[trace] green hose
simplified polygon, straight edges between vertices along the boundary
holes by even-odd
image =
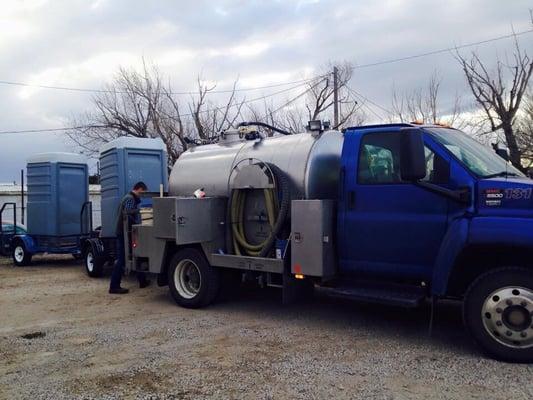
[[[230,196],[230,203],[228,207],[228,216],[231,227],[227,232],[227,246],[229,253],[233,247],[234,254],[239,255],[245,255],[257,257],[270,257],[276,240],[286,222],[290,210],[291,192],[291,187],[290,182],[285,174],[276,165],[268,164],[270,170],[276,187],[275,189],[263,189],[266,209],[269,224],[271,228],[271,232],[267,238],[261,243],[257,244],[252,244],[247,241],[244,226],[244,211],[247,194],[251,189],[233,189]],[[281,198],[281,202],[278,202],[278,193]]]
[[[244,226],[244,210],[246,199],[246,190],[238,189],[232,191],[231,212],[231,219],[233,222],[232,226],[233,246],[236,254],[241,255],[244,253],[251,256],[259,256],[262,250],[268,242],[268,238],[263,242],[255,245],[248,242],[245,235]],[[274,191],[271,189],[263,189],[267,214],[269,223],[272,229],[274,227],[277,217],[277,205],[275,199]]]

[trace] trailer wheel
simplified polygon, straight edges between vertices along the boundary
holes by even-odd
[[[170,262],[168,270],[168,281],[171,294],[178,305],[188,308],[198,308],[206,306],[213,302],[219,292],[220,282],[220,274],[218,270],[210,266],[204,255],[199,250],[191,248],[187,248],[178,251],[173,257]]]
[[[501,361],[527,363],[533,362],[533,276],[532,271],[525,268],[507,267],[490,271],[482,275],[471,284],[465,296],[463,308],[464,323],[474,339],[487,354]]]
[[[27,250],[25,245],[22,240],[18,240],[13,244],[12,251],[12,256],[15,266],[26,266],[31,264],[32,254]]]
[[[103,275],[104,263],[101,258],[96,256],[91,246],[87,246],[84,252],[83,258],[84,258],[85,267],[87,275],[94,278],[100,277]]]

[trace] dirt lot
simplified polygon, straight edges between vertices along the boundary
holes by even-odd
[[[23,268],[13,268],[9,260],[0,258],[0,399],[57,399],[66,398],[97,399],[134,398],[170,399],[217,398],[280,399],[297,398],[460,399],[533,399],[533,366],[504,364],[483,357],[462,331],[459,308],[453,305],[442,305],[438,311],[437,332],[431,339],[426,335],[428,310],[405,310],[365,305],[320,297],[309,304],[287,307],[282,306],[277,292],[244,290],[233,298],[203,310],[188,310],[175,306],[166,288],[137,289],[134,280],[126,280],[125,285],[133,290],[126,296],[107,295],[108,279],[88,279],[80,265],[67,259],[57,259],[38,260],[39,265]]]

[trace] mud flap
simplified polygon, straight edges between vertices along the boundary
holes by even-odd
[[[286,268],[283,277],[282,298],[282,302],[284,305],[288,305],[311,300],[313,296],[314,290],[314,284],[312,280],[308,278],[300,279],[296,279]]]

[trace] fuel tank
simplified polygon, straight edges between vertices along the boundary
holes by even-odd
[[[263,139],[247,140],[239,137],[237,131],[228,131],[223,140],[216,144],[197,146],[188,150],[181,155],[174,165],[169,179],[169,193],[173,196],[191,196],[195,190],[203,188],[207,196],[228,196],[230,175],[234,167],[243,160],[251,159],[255,162],[273,163],[289,177],[293,187],[293,198],[308,199],[337,199],[340,170],[340,160],[344,135],[338,131],[327,131],[319,134],[305,133],[283,136],[274,136]]]

